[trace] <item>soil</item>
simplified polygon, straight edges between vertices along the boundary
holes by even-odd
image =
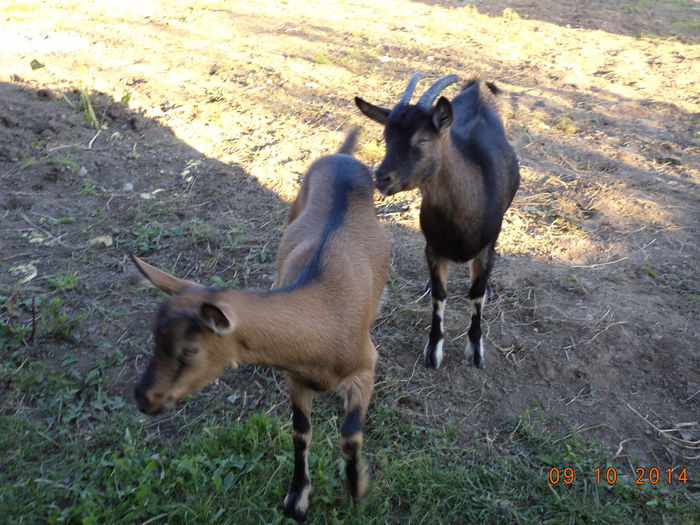
[[[53,6],[37,1],[15,2],[0,9],[0,219],[0,294],[6,298],[1,315],[28,326],[41,315],[28,300],[51,289],[51,279],[75,271],[79,285],[65,293],[65,314],[79,319],[68,339],[44,334],[32,357],[56,365],[66,353],[74,353],[85,370],[116,348],[128,357],[111,371],[110,390],[128,399],[150,351],[150,319],[161,296],[142,287],[128,257],[131,252],[162,268],[203,283],[268,288],[274,280],[274,255],[300,175],[314,159],[337,148],[350,125],[362,125],[358,157],[375,166],[383,155],[380,127],[362,118],[351,100],[356,95],[390,107],[416,69],[429,80],[454,72],[465,80],[475,73],[499,84],[508,107],[507,133],[521,161],[522,185],[504,222],[492,284],[496,294],[486,306],[485,370],[474,369],[465,358],[468,273],[465,265],[452,267],[446,316],[446,356],[440,371],[424,369],[420,361],[430,322],[430,299],[422,294],[427,275],[417,217],[420,201],[416,192],[376,199],[378,213],[393,239],[392,268],[386,303],[372,332],[380,353],[376,394],[419,425],[457,428],[459,439],[497,443],[523,414],[554,435],[582,434],[603,440],[613,457],[638,464],[697,467],[700,436],[700,295],[698,255],[700,222],[700,47],[697,2],[624,1],[446,2],[287,1],[263,3],[156,1],[87,3],[71,0]],[[195,419],[204,406],[220,410],[287,410],[280,374],[251,366],[232,372],[160,422],[165,429],[172,417]],[[81,97],[90,100],[98,123],[94,128],[80,106]]]

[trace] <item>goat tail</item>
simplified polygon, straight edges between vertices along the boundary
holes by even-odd
[[[495,83],[491,82],[485,82],[485,84],[494,96],[499,96],[502,92],[502,90],[498,87],[497,87]]]
[[[359,127],[354,125],[347,133],[343,143],[340,148],[338,152],[340,154],[344,154],[351,155],[354,150],[355,149],[359,132]]]
[[[461,86],[461,91],[465,91],[481,80],[481,75],[477,74],[470,76],[465,83]]]
[[[462,91],[465,91],[476,84],[478,85],[481,103],[487,105],[498,114],[501,119],[505,127],[507,120],[507,114],[510,110],[508,104],[501,96],[503,92],[494,82],[484,80],[480,75],[476,74],[469,78],[462,88]],[[487,89],[482,89],[483,85]]]
[[[481,75],[476,74],[469,78],[466,83],[462,86],[461,91],[465,91],[469,88],[475,84],[479,83],[482,79]],[[502,91],[494,82],[484,81],[484,83],[491,93],[495,96],[501,95]]]

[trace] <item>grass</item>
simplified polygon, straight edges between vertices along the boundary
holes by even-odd
[[[77,275],[71,274],[65,274],[48,280],[52,291],[31,296],[20,296],[13,294],[5,296],[0,296],[0,350],[25,345],[31,345],[50,339],[58,339],[64,341],[73,341],[76,329],[85,316],[81,313],[76,313],[76,307],[67,299],[59,295],[74,288],[78,283]]]
[[[84,113],[85,119],[88,125],[92,128],[96,130],[102,129],[103,122],[96,115],[92,101],[90,88],[88,84],[88,80],[85,80],[83,88],[80,94],[80,107]]]
[[[118,246],[124,246],[132,253],[143,254],[168,247],[170,242],[178,238],[185,239],[194,245],[209,247],[213,246],[222,250],[232,251],[238,249],[246,239],[245,235],[234,229],[229,230],[223,234],[203,221],[195,219],[185,224],[174,226],[155,220],[148,220],[129,229],[114,228],[113,232]],[[271,257],[264,244],[260,249],[256,247],[246,261],[252,260],[264,262]]]
[[[0,482],[0,513],[8,523],[287,523],[280,509],[293,466],[290,422],[286,415],[256,413],[242,418],[232,413],[186,425],[165,439],[153,430],[154,425],[120,397],[109,394],[108,369],[125,363],[124,355],[114,350],[86,371],[80,371],[74,354],[65,355],[57,371],[25,358],[26,347],[3,359],[0,375],[7,388],[0,418],[0,445],[3,476]],[[373,472],[372,488],[365,500],[353,503],[343,490],[343,466],[337,444],[339,440],[338,404],[334,398],[324,398],[317,403],[310,467],[314,490],[309,518],[312,523],[661,523],[692,524],[698,513],[698,479],[691,473],[687,484],[635,486],[623,467],[618,464],[619,480],[613,485],[596,481],[595,469],[612,466],[603,447],[575,435],[560,440],[537,432],[530,413],[526,413],[493,449],[478,441],[465,446],[456,441],[457,429],[432,430],[411,424],[378,396],[372,406],[365,429],[365,453]],[[576,477],[571,484],[549,482],[550,468],[572,468]]]

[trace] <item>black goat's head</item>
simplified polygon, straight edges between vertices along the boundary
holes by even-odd
[[[411,79],[398,104],[391,110],[371,104],[356,96],[355,103],[366,116],[385,126],[384,135],[386,146],[386,155],[375,173],[376,187],[383,194],[390,195],[417,187],[436,170],[440,160],[440,150],[437,143],[452,124],[452,107],[448,99],[441,97],[433,108],[434,101],[446,87],[457,81],[457,75],[448,75],[435,82],[420,98],[416,105],[411,105],[410,100],[420,77],[418,72]]]

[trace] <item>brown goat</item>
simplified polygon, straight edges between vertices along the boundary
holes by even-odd
[[[277,278],[273,289],[266,291],[209,288],[171,275],[133,257],[135,265],[152,284],[170,296],[159,308],[154,325],[155,350],[147,369],[135,390],[137,405],[145,414],[155,414],[172,407],[181,397],[203,387],[222,374],[227,367],[243,363],[261,364],[285,370],[291,404],[295,461],[292,482],[284,503],[285,514],[298,520],[305,519],[311,491],[307,455],[311,434],[311,410],[314,393],[341,389],[345,403],[345,413],[341,431],[341,450],[346,463],[347,488],[354,497],[362,497],[367,489],[368,473],[360,458],[362,427],[372,392],[377,354],[369,333],[386,282],[390,250],[388,238],[374,212],[372,174],[366,166],[349,155],[356,141],[357,129],[348,135],[339,153],[323,157],[314,162],[303,179],[299,193],[290,210],[288,226],[281,240],[277,258]]]

